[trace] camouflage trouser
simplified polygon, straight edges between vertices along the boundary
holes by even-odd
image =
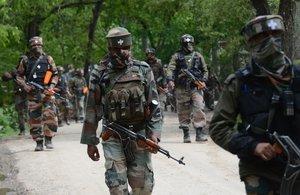
[[[57,109],[57,115],[58,121],[62,122],[60,121],[64,120],[67,121],[69,116],[69,110],[68,105],[66,99],[65,101],[58,98],[56,99]]]
[[[162,116],[163,118],[164,116],[163,112],[165,108],[166,97],[166,93],[159,93],[160,108],[160,109]]]
[[[39,93],[31,93],[27,95],[28,105],[28,112],[29,120],[28,122],[30,130],[30,133],[33,139],[34,140],[36,141],[43,140],[43,136],[52,137],[54,136],[57,129],[57,123],[56,110],[55,101],[54,97],[46,96],[42,94],[41,96]]]
[[[17,114],[18,120],[18,124],[20,132],[21,131],[25,131],[25,124],[27,120],[27,104],[26,95],[18,94],[16,94],[15,97],[15,109]]]
[[[192,122],[195,128],[202,127],[204,127],[206,123],[206,118],[205,113],[201,110],[204,108],[203,95],[202,97],[203,92],[200,90],[194,89],[188,90],[181,88],[176,88],[176,96],[177,110],[180,127],[188,127],[191,122]]]
[[[128,186],[128,182],[132,190],[131,195],[151,195],[154,185],[153,170],[151,160],[151,154],[142,148],[137,146],[136,142],[130,141],[131,150],[134,156],[134,160],[129,163],[126,162],[126,159],[122,145],[119,139],[111,137],[107,140],[102,142],[105,160],[105,166],[106,170],[105,175],[105,180],[110,192],[110,195],[129,195]]]
[[[271,181],[271,180],[262,177],[254,176],[248,176],[243,179],[244,181],[246,192],[247,195],[279,195],[280,182]],[[300,187],[299,183],[295,183],[293,193],[293,195],[299,195],[300,193]]]
[[[76,95],[75,98],[74,106],[73,109],[74,107],[73,113],[74,111],[74,117],[76,121],[80,119],[84,119],[84,114],[85,116],[84,109],[84,104],[85,96],[83,95]]]

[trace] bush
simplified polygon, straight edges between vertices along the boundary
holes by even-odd
[[[0,110],[0,137],[15,135],[19,130],[18,129],[17,115],[16,114],[14,105],[10,105],[12,106],[1,107]]]

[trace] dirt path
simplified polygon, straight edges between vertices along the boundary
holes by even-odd
[[[0,195],[5,194],[6,188],[10,188],[8,195],[20,194],[33,195],[104,195],[109,194],[104,179],[104,160],[100,144],[98,149],[101,153],[101,160],[97,162],[90,161],[86,153],[86,146],[79,143],[82,124],[76,124],[74,123],[69,126],[61,127],[57,135],[54,139],[55,149],[38,152],[33,151],[35,144],[28,135],[22,138],[16,137],[3,140],[0,140],[0,174],[5,175],[7,178],[3,181],[0,180]],[[184,156],[185,167],[161,154],[153,155],[153,162],[155,177],[155,186],[153,195],[239,195],[244,194],[244,188],[238,177],[238,159],[234,156],[220,148],[210,140],[205,143],[198,143],[194,142],[194,132],[192,132],[192,138],[193,142],[190,144],[182,144],[182,133],[178,128],[177,117],[174,113],[166,112],[164,127],[162,138],[161,147],[168,150],[176,159]]]

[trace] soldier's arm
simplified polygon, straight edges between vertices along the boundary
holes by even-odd
[[[203,73],[203,80],[206,82],[208,79],[208,71],[207,64],[205,62],[204,58],[200,53],[200,63],[202,64],[202,68],[201,72]]]
[[[50,89],[54,89],[55,85],[56,86],[58,82],[58,73],[56,65],[53,58],[50,56],[48,56],[48,62],[50,66],[50,71],[52,72],[52,76],[49,84]]]
[[[18,82],[19,85],[23,87],[25,86],[25,80],[24,76],[26,68],[27,62],[28,64],[28,59],[26,55],[23,59],[22,57],[17,67],[17,74],[16,78]]]
[[[175,53],[171,58],[169,64],[167,68],[167,82],[172,81],[174,82],[174,72],[176,68],[176,62],[177,56]]]
[[[98,126],[98,124],[102,117],[101,96],[101,92],[99,83],[100,75],[98,71],[97,70],[93,70],[90,77],[89,88],[89,92],[87,98],[86,106],[85,119],[82,130],[81,139],[80,143],[90,145],[96,145],[99,143],[99,139],[96,133]]]

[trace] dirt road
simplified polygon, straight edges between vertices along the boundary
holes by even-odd
[[[33,151],[35,144],[27,134],[24,138],[16,137],[0,140],[0,174],[5,175],[7,178],[2,182],[0,178],[0,195],[5,194],[12,195],[16,194],[41,195],[105,195],[109,194],[104,180],[104,159],[102,153],[101,145],[98,146],[101,153],[101,158],[99,162],[94,162],[87,157],[86,150],[86,146],[79,143],[82,124],[74,123],[69,126],[60,127],[57,135],[54,139],[55,149],[38,152]],[[153,195],[239,195],[244,194],[244,188],[238,177],[238,159],[234,156],[214,144],[212,139],[205,143],[198,143],[194,142],[195,133],[192,132],[193,143],[189,144],[182,143],[182,133],[178,128],[178,124],[176,114],[170,112],[166,112],[164,127],[162,138],[161,147],[168,150],[176,159],[184,156],[185,167],[159,153],[152,156],[155,176],[155,186]]]

